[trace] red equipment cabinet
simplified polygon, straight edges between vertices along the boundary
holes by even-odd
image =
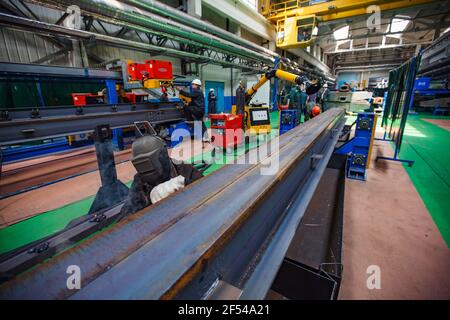
[[[73,102],[75,106],[87,106],[85,105],[90,104],[94,103],[91,101],[98,98],[103,98],[103,96],[99,95],[95,95],[91,93],[73,93],[71,94],[72,96]]]
[[[141,81],[149,78],[150,70],[149,66],[147,63],[141,64],[143,63],[129,63],[128,66],[128,80],[131,81]]]
[[[165,79],[172,80],[173,76],[172,71],[172,64],[170,61],[154,60],[146,60],[145,63],[148,67],[148,78],[151,79]]]
[[[210,114],[211,128],[211,136],[212,144],[218,147],[225,148],[223,149],[234,147],[242,143],[243,139],[242,120],[242,114],[235,115],[233,114],[223,113],[221,114]]]
[[[125,98],[126,102],[135,103],[139,103],[144,102],[145,98],[149,97],[148,96],[148,94],[141,94],[130,92],[126,92],[125,94]]]

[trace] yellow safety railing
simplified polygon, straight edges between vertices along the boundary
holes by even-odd
[[[262,13],[265,15],[274,15],[279,13],[284,12],[301,7],[309,6],[311,1],[307,0],[288,0],[286,1],[281,1],[277,2],[273,1],[270,1],[269,10],[264,10]]]

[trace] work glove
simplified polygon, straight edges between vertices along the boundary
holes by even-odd
[[[158,185],[152,189],[150,193],[150,197],[151,201],[153,204],[165,198],[171,194],[179,190],[185,186],[185,178],[180,175],[178,176]]]

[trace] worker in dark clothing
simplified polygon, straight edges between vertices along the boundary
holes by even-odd
[[[208,94],[208,114],[215,114],[217,113],[216,106],[216,102],[217,98],[215,94],[214,89],[211,88]]]
[[[152,135],[146,135],[137,139],[132,146],[132,163],[137,172],[134,177],[128,196],[119,214],[119,220],[144,208],[159,201],[203,176],[193,165],[187,164],[170,158],[167,149],[165,142],[159,137]]]
[[[327,104],[329,93],[328,85],[329,84],[325,83],[322,88],[320,92],[320,97],[319,102],[321,106],[323,111],[325,111],[329,108],[327,108]]]
[[[160,101],[163,102],[168,102],[169,100],[168,94],[167,92],[163,92],[160,97]]]
[[[186,117],[188,121],[201,121],[202,125],[202,130],[203,142],[209,142],[206,126],[203,119],[205,112],[205,104],[203,92],[201,89],[202,82],[198,79],[194,79],[191,84],[193,90],[190,92],[185,91],[180,88],[176,88],[179,90],[179,94],[188,98],[190,98],[190,102],[186,103],[184,109]]]
[[[290,90],[288,100],[289,98],[289,109],[298,111],[297,112],[296,117],[296,125],[300,124],[301,120],[302,109],[301,98],[301,91],[299,86],[293,86]]]
[[[306,118],[307,112],[307,104],[308,96],[306,92],[305,85],[303,84],[301,85],[300,86],[300,97],[301,111],[302,109],[301,113],[303,113],[304,117],[304,122],[306,121],[307,117]]]
[[[246,89],[242,81],[240,81],[239,84],[238,88],[236,90],[236,114],[242,114],[242,129],[245,130],[245,123],[244,114],[246,102]]]

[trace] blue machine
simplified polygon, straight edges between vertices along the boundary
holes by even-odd
[[[347,178],[361,180],[366,180],[366,170],[369,166],[375,132],[377,118],[375,113],[364,112],[357,115],[356,124],[355,136],[343,145],[338,148],[335,152],[339,154],[347,154],[348,156],[347,160],[346,173]]]
[[[169,147],[174,147],[183,141],[184,138],[192,136],[191,135],[191,131],[192,131],[188,124],[184,122],[180,122],[169,126],[169,136],[171,137],[171,141],[169,143]],[[172,137],[172,135],[176,130],[176,137]]]
[[[280,126],[279,124],[280,131],[280,135],[281,135],[290,130],[296,126],[297,110],[280,110]]]

